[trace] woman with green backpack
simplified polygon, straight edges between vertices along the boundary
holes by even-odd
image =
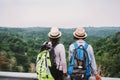
[[[64,79],[63,76],[65,75],[66,76],[67,75],[67,71],[66,58],[65,49],[64,45],[60,43],[60,38],[62,34],[57,27],[52,27],[49,33],[48,32],[48,36],[52,46],[52,49],[50,51],[50,56],[51,64],[50,71],[52,75],[54,78],[54,80],[63,80]]]
[[[40,51],[40,52],[37,57],[36,64],[36,70],[38,77],[39,80],[64,80],[64,76],[67,76],[67,72],[66,57],[64,45],[59,42],[60,40],[61,35],[62,35],[58,28],[54,27],[53,26],[48,34],[49,40],[49,41],[42,45]]]

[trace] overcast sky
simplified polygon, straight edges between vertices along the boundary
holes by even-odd
[[[82,27],[91,26],[95,26],[93,27],[100,26],[120,26],[120,0],[0,0],[0,26],[15,27],[28,27],[39,26],[43,27],[44,26],[49,27],[53,26],[60,27],[73,27],[84,26]]]

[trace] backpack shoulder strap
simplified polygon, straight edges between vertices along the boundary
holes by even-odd
[[[86,50],[88,47],[88,43],[87,45],[86,41],[84,45],[78,45],[78,43],[76,41],[74,44],[74,49],[75,47],[74,51],[74,55],[75,55],[79,56],[80,59],[84,58],[82,57],[84,54],[81,54],[82,56],[80,56],[81,51],[79,50],[82,49],[83,49],[82,53],[83,51],[88,52]],[[85,55],[87,56],[87,52]],[[76,55],[76,53],[77,53],[77,54]]]
[[[75,49],[79,48],[78,44],[77,43],[77,42],[72,43],[74,44]],[[87,49],[88,45],[89,44],[85,42],[85,44],[83,46],[85,50]],[[81,46],[81,45],[80,44],[80,46]]]
[[[76,50],[78,47],[78,46],[77,42],[74,42],[74,46]]]
[[[92,69],[90,61],[87,50],[85,49],[87,49],[89,44],[85,43],[84,48],[84,50],[88,59],[88,63]]]
[[[50,58],[51,64],[52,66],[56,66],[57,64],[56,63],[55,56],[56,58],[55,49],[54,51],[55,47],[59,44],[57,44],[53,46],[49,52],[50,54]]]
[[[86,42],[84,45],[84,46],[85,51],[88,47],[88,44]]]

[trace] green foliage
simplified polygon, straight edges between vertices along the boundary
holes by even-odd
[[[101,70],[102,75],[105,76],[116,77],[120,77],[120,63],[119,65],[120,59],[120,32],[116,33],[116,35],[110,37],[104,38],[106,39],[101,39],[94,43],[95,45],[94,44],[95,55],[98,57],[96,57],[98,64],[102,65]]]
[[[24,72],[28,72],[29,71],[28,68],[30,63],[28,57],[29,56],[18,54],[16,54],[15,57],[16,57],[17,65],[21,66],[22,65]]]
[[[48,36],[47,35],[50,29],[51,28],[41,28],[37,27],[33,28],[6,28],[0,27],[0,59],[4,62],[0,61],[0,70],[15,71],[25,72],[29,72],[30,70],[30,65],[31,63],[35,63],[38,52],[40,47],[43,43],[44,42],[48,40]],[[120,63],[119,65],[120,59],[120,27],[99,27],[101,28],[89,27],[84,28],[86,29],[88,35],[87,39],[86,39],[88,43],[92,44],[92,45],[94,49],[98,67],[101,75],[103,76],[120,77]],[[66,50],[66,56],[68,56],[68,49],[70,44],[74,42],[73,36],[72,32],[73,33],[75,29],[74,28],[72,29],[60,29],[61,33],[62,31],[61,44],[62,42],[65,46]],[[68,62],[68,57],[66,57],[67,59]]]

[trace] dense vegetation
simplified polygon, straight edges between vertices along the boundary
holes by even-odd
[[[38,53],[40,47],[44,41],[48,40],[47,32],[48,33],[50,29],[51,28],[41,28],[37,27],[33,28],[6,28],[0,27],[0,71],[10,71],[29,72],[35,72],[35,65],[36,57]],[[104,27],[100,28],[90,27],[86,27],[86,30],[88,34],[87,42],[88,42],[93,45],[97,62],[99,73],[103,76],[120,77],[120,63],[119,65],[120,59],[120,27]],[[63,43],[64,44],[66,49],[66,53],[68,53],[68,48],[70,44],[74,41],[72,37],[72,34],[75,29],[59,29],[61,30],[63,35],[62,34],[61,43]]]
[[[104,39],[101,39],[94,43],[95,51],[97,53],[95,53],[97,61],[98,66],[101,71],[99,72],[104,76],[109,76],[116,77],[120,77],[120,32],[116,33],[114,36],[110,36]]]

